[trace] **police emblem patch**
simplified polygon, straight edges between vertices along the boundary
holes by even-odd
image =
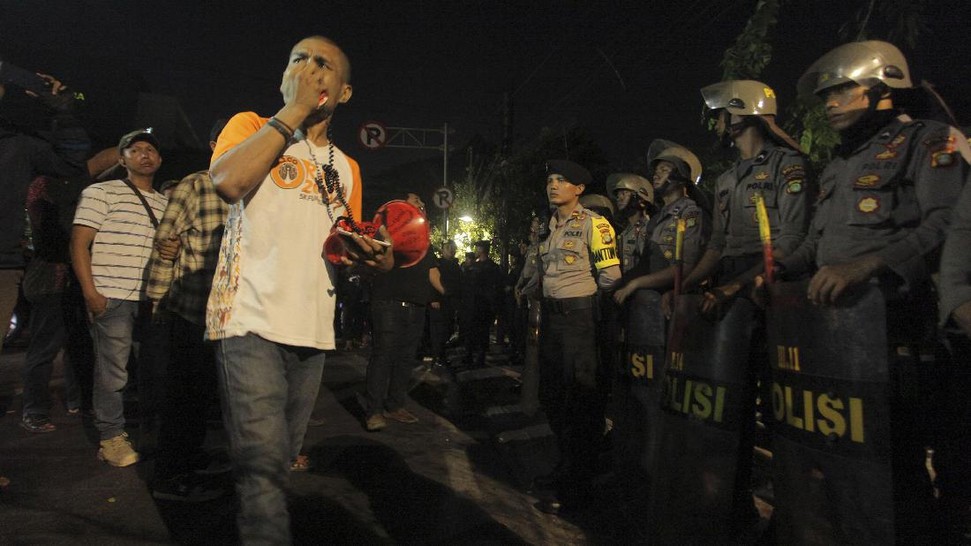
[[[880,180],[880,175],[870,174],[859,177],[855,182],[854,185],[855,188],[871,188],[876,187]]]
[[[933,153],[931,157],[931,166],[934,168],[951,166],[955,163],[954,158],[954,153],[950,151],[946,150]]]
[[[696,225],[697,221],[695,217],[691,217],[693,218],[688,218],[686,221],[686,227],[688,228],[692,227]]]
[[[564,241],[564,248],[571,249],[575,246],[575,242],[571,240],[566,240],[568,241]]]
[[[790,182],[786,185],[785,192],[788,194],[796,194],[801,193],[803,188],[801,180],[795,180]]]
[[[757,172],[754,176],[755,179],[760,181],[768,179],[769,175],[769,173],[765,171]]]
[[[857,209],[865,214],[869,214],[877,211],[880,207],[880,200],[875,197],[869,196],[861,198],[857,205]]]
[[[672,251],[670,250],[665,250],[663,254],[665,258],[669,260],[673,258],[674,255]]]
[[[896,158],[898,154],[897,150],[892,146],[888,145],[885,150],[875,155],[873,158],[883,160]]]
[[[575,255],[569,254],[565,254],[564,257],[564,261],[567,265],[571,265],[575,263],[577,257]]]
[[[581,223],[578,221],[575,220],[570,223],[570,227],[573,228],[579,228],[581,227]]]

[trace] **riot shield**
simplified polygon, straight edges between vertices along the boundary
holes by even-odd
[[[661,295],[654,290],[636,290],[628,303],[623,350],[622,380],[615,394],[619,408],[615,446],[618,474],[625,477],[629,488],[637,495],[643,496],[650,481],[650,473],[657,450],[658,426],[662,380],[664,367],[664,345],[666,334],[666,321],[660,307]]]
[[[807,282],[774,284],[769,287],[770,303],[767,315],[768,341],[772,376],[771,393],[775,505],[774,514],[779,544],[894,544],[893,489],[891,458],[890,402],[886,306],[881,291],[872,285],[844,297],[839,307],[815,306],[806,299]]]
[[[700,314],[701,295],[683,295],[678,297],[668,339],[661,395],[660,446],[652,474],[654,478],[649,504],[654,521],[651,526],[654,544],[723,544],[731,542],[735,504],[735,484],[743,425],[754,418],[747,376],[749,351],[756,309],[748,299],[736,299],[721,320],[712,320]]]

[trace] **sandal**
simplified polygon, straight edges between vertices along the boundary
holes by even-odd
[[[308,472],[311,468],[311,461],[307,455],[298,455],[296,459],[292,461],[289,468],[291,472]]]
[[[47,433],[56,431],[56,426],[52,424],[49,417],[43,416],[28,416],[23,417],[21,424],[22,428],[32,433]]]

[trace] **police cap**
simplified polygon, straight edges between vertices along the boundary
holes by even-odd
[[[588,170],[576,163],[568,160],[547,160],[546,165],[546,175],[559,174],[569,182],[575,185],[586,185],[591,182],[592,176]]]

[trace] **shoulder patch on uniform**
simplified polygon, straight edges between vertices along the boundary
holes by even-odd
[[[697,224],[697,220],[696,215],[691,217],[690,218],[686,217],[686,222],[685,224],[687,228],[689,228],[693,227]]]
[[[803,181],[800,179],[790,181],[786,184],[785,189],[786,194],[797,194],[802,192],[803,188]]]
[[[948,167],[956,163],[955,157],[955,152],[951,151],[937,151],[932,154],[931,159],[931,167],[935,168],[942,167]]]

